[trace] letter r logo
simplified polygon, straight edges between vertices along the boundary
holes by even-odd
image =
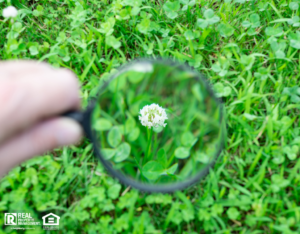
[[[15,213],[5,213],[5,218],[4,216],[5,221],[5,225],[17,225],[17,214]]]

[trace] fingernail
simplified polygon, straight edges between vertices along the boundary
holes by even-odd
[[[61,118],[59,122],[58,130],[56,132],[56,137],[59,144],[63,146],[64,145],[68,145],[77,143],[81,138],[83,134],[83,131],[81,126],[75,121],[71,119],[67,118]]]

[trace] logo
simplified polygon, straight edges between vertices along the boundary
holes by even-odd
[[[31,215],[30,213],[5,213],[4,218],[4,224],[7,225],[14,225],[16,226],[10,228],[13,229],[23,229],[21,230],[30,229],[36,229],[33,227],[27,227],[29,226],[40,225],[40,222],[35,222],[35,220]],[[19,226],[24,226],[22,225],[26,225],[26,227],[21,227]]]
[[[5,218],[4,216],[5,221],[5,225],[17,225],[17,213],[5,213]]]
[[[60,217],[52,213],[49,214],[42,217],[43,221],[43,225],[59,225],[59,221]]]

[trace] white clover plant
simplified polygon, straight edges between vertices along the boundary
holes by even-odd
[[[164,121],[168,119],[165,109],[161,107],[157,104],[153,103],[154,104],[144,106],[140,111],[139,121],[140,120],[142,124],[142,125],[147,127],[150,129],[151,127],[155,127],[155,128],[160,126],[164,127],[167,125]]]
[[[8,18],[12,17],[13,18],[17,16],[18,12],[16,8],[12,6],[8,6],[8,7],[3,9],[3,16],[4,18]]]

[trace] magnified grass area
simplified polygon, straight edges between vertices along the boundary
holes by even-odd
[[[146,62],[136,62],[128,65],[115,74],[111,74],[100,87],[93,118],[93,128],[100,152],[104,159],[108,161],[112,168],[120,172],[124,175],[139,182],[150,184],[165,184],[178,182],[189,181],[197,175],[207,169],[219,155],[224,145],[224,135],[222,127],[223,119],[221,115],[221,104],[200,75],[179,63],[172,63],[168,61],[153,61]],[[166,108],[160,107],[158,103]]]
[[[227,132],[226,147],[208,176],[198,184],[174,194],[145,194],[123,185],[109,175],[94,154],[91,143],[85,139],[78,145],[56,150],[32,159],[13,169],[0,183],[0,234],[20,232],[4,224],[4,213],[24,212],[41,221],[43,216],[52,213],[61,216],[58,233],[132,233],[136,234],[181,233],[189,234],[208,233],[220,234],[229,233],[251,234],[256,233],[271,234],[275,233],[300,234],[299,156],[300,138],[299,112],[300,108],[299,61],[300,37],[299,2],[295,0],[248,0],[179,0],[171,1],[129,0],[64,0],[60,1],[48,0],[33,1],[15,0],[10,1],[19,10],[14,22],[2,17],[2,10],[8,6],[8,1],[0,0],[0,59],[32,59],[49,62],[52,66],[67,68],[75,72],[81,84],[81,96],[84,109],[90,99],[97,97],[99,84],[124,64],[136,58],[145,57],[156,58],[162,56],[189,65],[207,77],[217,95],[224,103]],[[114,98],[103,103],[107,113],[99,112],[99,141],[105,149],[115,150],[123,143],[121,156],[130,151],[128,158],[138,154],[143,158],[148,141],[148,129],[139,122],[138,111],[146,105],[136,105],[136,92],[129,87],[139,84],[126,80],[127,91],[109,91]],[[171,134],[174,127],[185,129],[187,123],[172,125],[169,118],[166,126],[159,135],[153,131],[151,148],[157,155],[164,155],[162,147],[168,158],[179,147],[185,147],[180,135],[174,137],[169,149],[163,147],[167,142],[160,134]],[[154,103],[167,110],[167,116],[171,118],[169,102],[185,90],[180,84],[171,90],[166,84],[157,88],[166,90],[152,100],[150,91],[140,94],[150,101],[147,105]],[[127,135],[119,126],[126,124],[131,131]],[[191,101],[180,107],[187,110],[194,105]],[[36,226],[36,233],[46,233],[41,226]],[[186,150],[179,148],[180,155],[187,155]],[[199,138],[193,129],[189,129],[195,138]],[[187,133],[183,139],[191,139],[192,135]],[[177,114],[188,116],[185,110]],[[193,92],[187,94],[197,100]],[[113,164],[116,155],[110,156]],[[157,134],[156,149],[153,144]]]

